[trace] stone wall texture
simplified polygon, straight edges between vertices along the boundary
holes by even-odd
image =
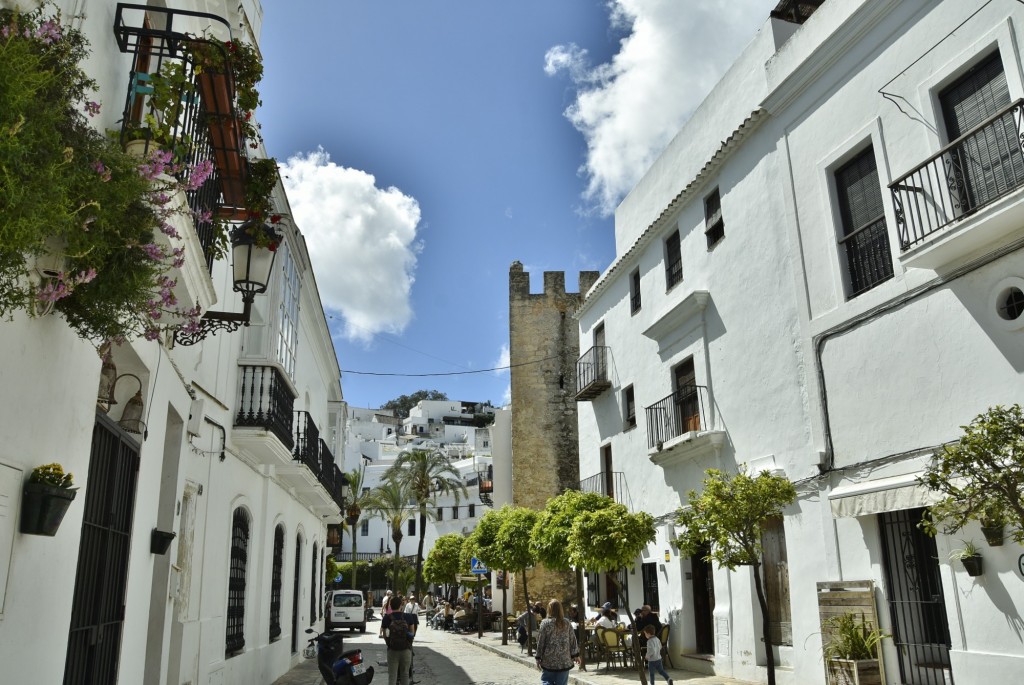
[[[579,272],[580,293],[566,293],[564,272],[544,272],[544,293],[531,294],[529,274],[517,260],[509,269],[509,314],[512,415],[512,497],[514,505],[542,510],[550,498],[579,484],[578,433],[575,394],[575,367],[580,355],[578,325],[573,316],[585,293],[597,280],[599,272]],[[544,602],[553,597],[564,599],[575,596],[573,573],[553,573],[539,566],[526,576],[531,599]],[[516,576],[513,583],[516,612],[523,610],[523,589],[515,587],[522,579]]]

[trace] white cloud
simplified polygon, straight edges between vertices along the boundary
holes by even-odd
[[[494,368],[499,369],[494,372],[497,375],[506,374],[510,372],[506,367],[510,367],[510,350],[509,345],[506,343],[502,345],[498,358],[493,365]]]
[[[587,145],[586,160],[579,170],[589,181],[583,196],[589,207],[607,216],[645,172],[767,18],[777,0],[687,0],[607,0],[613,25],[625,27],[628,32],[611,62],[591,67],[586,63],[587,53],[574,44],[553,46],[545,56],[545,73],[552,75],[566,71],[577,90],[576,98],[564,114],[583,135]]]
[[[348,339],[368,342],[379,332],[401,333],[412,319],[410,296],[421,243],[417,241],[417,229],[420,219],[420,209],[417,201],[394,187],[383,189],[376,187],[374,177],[366,172],[336,165],[322,147],[316,151],[291,157],[280,168],[296,224],[306,237],[321,297],[325,308],[342,313],[345,323],[344,334]]]

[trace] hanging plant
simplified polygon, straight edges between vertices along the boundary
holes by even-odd
[[[44,16],[45,6],[28,13],[0,10],[0,135],[0,270],[0,316],[9,317],[18,309],[36,315],[56,310],[81,337],[99,342],[144,336],[155,340],[161,329],[197,319],[199,310],[179,308],[172,292],[176,283],[167,273],[183,263],[183,250],[157,243],[157,230],[172,238],[178,237],[171,222],[173,215],[189,211],[173,201],[176,192],[198,187],[213,170],[209,160],[187,169],[172,162],[170,151],[154,150],[142,164],[90,124],[89,117],[97,115],[100,105],[87,98],[96,85],[80,67],[88,55],[87,42],[80,32],[61,25],[60,13]],[[33,269],[37,257],[53,252],[55,243],[63,253],[63,268],[55,272]],[[167,323],[168,314],[175,314],[176,324]]]
[[[187,50],[192,56],[196,65],[196,73],[200,78],[205,73],[227,74],[231,72],[234,86],[234,104],[239,125],[243,136],[255,150],[261,139],[258,126],[253,118],[253,111],[262,104],[259,93],[256,87],[263,75],[263,65],[257,49],[248,43],[233,40],[223,41],[211,36],[197,37],[187,45]]]

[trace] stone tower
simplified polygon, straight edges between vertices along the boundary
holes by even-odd
[[[579,356],[578,324],[573,317],[585,294],[597,280],[600,272],[586,271],[579,273],[579,293],[566,293],[564,272],[544,272],[544,293],[530,294],[530,276],[516,260],[509,269],[509,311],[512,417],[512,499],[514,505],[542,510],[549,499],[579,484],[578,433],[575,393],[575,369]],[[551,597],[566,598],[575,596],[573,575],[556,573],[537,567],[528,577],[528,589],[532,598],[545,602]],[[517,611],[522,608],[523,598],[521,589],[513,594]]]

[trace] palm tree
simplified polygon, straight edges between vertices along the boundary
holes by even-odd
[[[419,540],[416,561],[416,575],[415,592],[418,597],[422,596],[423,577],[422,572],[426,523],[429,516],[433,515],[433,508],[428,512],[428,505],[432,504],[438,495],[453,495],[457,506],[461,497],[467,496],[467,490],[462,477],[458,470],[452,466],[447,456],[443,452],[418,449],[401,452],[396,460],[385,474],[385,478],[406,484],[410,488],[412,497],[419,511]]]
[[[409,486],[395,480],[386,480],[368,493],[366,497],[366,509],[378,515],[389,525],[395,545],[394,556],[395,554],[393,584],[392,588],[395,593],[400,592],[398,585],[398,568],[400,556],[400,544],[403,537],[403,528],[405,524],[413,514],[413,508],[411,504],[411,494]]]
[[[363,484],[365,480],[365,462],[361,467],[354,469],[347,474],[351,496],[345,512],[346,518],[342,525],[347,525],[352,534],[352,589],[358,589],[357,582],[357,528],[362,511],[367,508],[368,494],[363,492]]]

